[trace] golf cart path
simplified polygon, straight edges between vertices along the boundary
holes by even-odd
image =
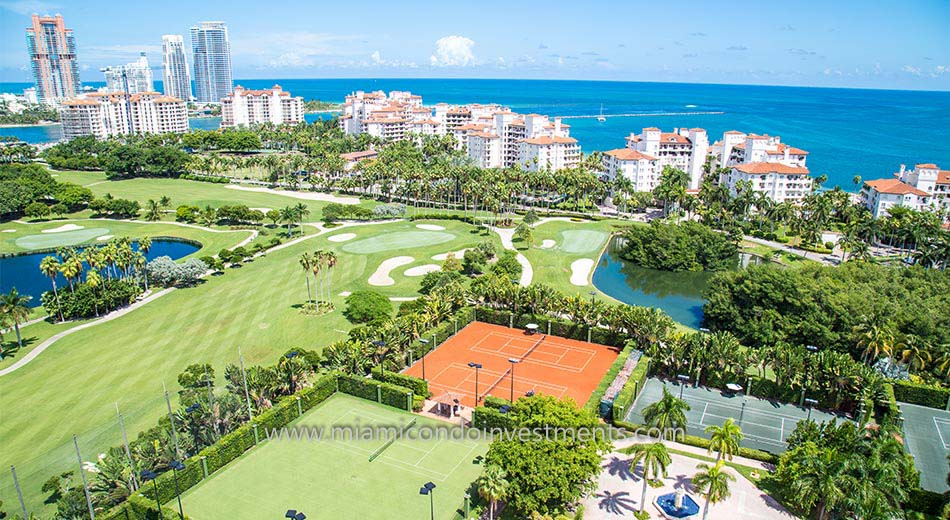
[[[496,227],[488,226],[488,228],[498,234],[504,248],[516,252],[516,259],[522,267],[522,273],[518,284],[526,287],[530,284],[533,278],[533,269],[529,260],[514,247],[513,242],[514,228],[505,229]]]

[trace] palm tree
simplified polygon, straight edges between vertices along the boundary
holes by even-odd
[[[489,513],[489,519],[493,520],[497,503],[499,500],[504,499],[507,495],[510,485],[506,479],[507,475],[499,466],[493,465],[487,465],[484,472],[476,481],[477,491],[482,498],[488,501],[490,506]]]
[[[58,259],[54,256],[46,256],[41,262],[39,268],[44,275],[50,278],[59,315],[60,321],[64,321],[60,305],[57,286],[56,283],[56,279],[60,271],[61,265]]]
[[[661,432],[662,438],[667,439],[667,433],[671,433],[671,438],[675,439],[676,430],[680,430],[685,431],[687,423],[685,412],[690,410],[690,406],[684,401],[676,397],[664,386],[661,400],[651,404],[644,409],[643,414],[644,419],[648,426],[658,428]]]
[[[671,462],[671,458],[665,446],[662,442],[647,444],[638,444],[631,447],[632,458],[630,460],[630,468],[632,473],[638,463],[643,466],[642,477],[643,483],[640,504],[640,512],[644,510],[646,495],[648,481],[653,477],[665,477],[666,468]]]
[[[305,273],[305,278],[308,296],[308,302],[314,301],[311,295],[311,293],[309,278],[310,275],[313,270],[314,260],[313,255],[307,252],[304,252],[299,259],[299,263],[301,267]]]
[[[720,426],[712,425],[706,428],[705,432],[710,435],[710,443],[708,449],[708,454],[718,450],[717,463],[723,458],[730,461],[739,450],[739,443],[743,438],[743,434],[739,425],[734,423],[733,418],[729,418]]]
[[[703,520],[706,520],[710,504],[721,502],[730,496],[729,482],[736,480],[735,476],[728,472],[724,471],[724,461],[719,461],[714,465],[700,464],[696,465],[700,472],[693,476],[691,480],[692,484],[698,489],[705,489],[706,501],[704,507]]]
[[[22,339],[19,324],[28,319],[30,312],[30,308],[27,304],[32,298],[31,296],[21,295],[14,286],[8,294],[0,294],[0,313],[8,318],[13,324],[17,339],[18,347],[22,350]],[[0,359],[2,359],[2,347],[0,347]]]
[[[933,359],[931,352],[933,350],[930,344],[925,340],[919,336],[913,334],[909,334],[904,337],[903,344],[904,348],[900,353],[902,362],[906,364],[911,371],[923,371]]]
[[[792,484],[792,492],[800,496],[799,501],[803,503],[814,503],[818,505],[818,520],[824,520],[827,509],[832,509],[847,496],[850,483],[845,466],[845,462],[835,449],[825,449],[818,453],[805,456],[798,462],[799,466],[795,481]]]
[[[145,219],[148,221],[156,221],[161,220],[162,212],[160,204],[153,199],[149,199],[146,204],[145,215]]]

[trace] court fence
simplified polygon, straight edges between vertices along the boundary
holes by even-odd
[[[530,322],[539,325],[538,332],[551,335],[621,348],[625,346],[630,339],[627,335],[604,328],[591,326],[545,315],[538,315],[484,307],[479,306],[474,309],[478,321],[515,328],[525,328]]]

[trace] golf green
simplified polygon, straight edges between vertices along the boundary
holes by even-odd
[[[342,250],[350,253],[367,254],[403,249],[407,249],[440,244],[454,240],[457,236],[453,233],[438,231],[423,231],[402,231],[382,234],[369,238],[349,242],[342,246]]]
[[[38,249],[51,248],[76,245],[90,240],[94,238],[108,234],[109,230],[105,228],[87,228],[75,230],[52,233],[46,233],[23,236],[16,240],[15,244],[19,247],[26,249]]]
[[[587,230],[566,230],[561,232],[562,238],[559,249],[568,253],[581,253],[594,252],[599,250],[608,236],[606,232]]]

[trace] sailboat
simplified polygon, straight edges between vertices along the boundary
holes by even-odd
[[[601,104],[600,110],[600,114],[597,118],[597,121],[600,122],[604,122],[606,121],[606,117],[603,114],[603,104]]]

